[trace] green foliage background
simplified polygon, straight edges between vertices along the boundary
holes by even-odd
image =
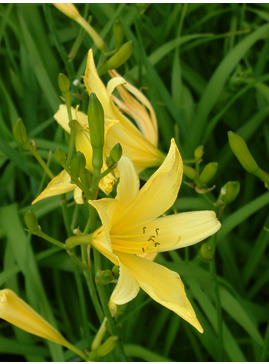
[[[161,149],[167,152],[171,137],[175,137],[184,159],[191,159],[195,148],[202,143],[205,147],[204,164],[215,160],[220,164],[214,182],[216,188],[207,195],[214,202],[225,182],[239,180],[242,189],[236,200],[226,208],[221,216],[222,228],[215,236],[216,250],[215,261],[206,262],[199,257],[200,243],[190,248],[159,255],[157,261],[180,274],[186,286],[188,296],[205,331],[202,335],[173,313],[152,301],[142,291],[127,307],[125,312],[118,320],[123,347],[130,360],[159,361],[268,361],[269,330],[268,325],[269,259],[268,255],[269,229],[268,205],[269,195],[261,181],[246,172],[237,161],[228,145],[227,130],[235,131],[245,139],[254,157],[262,168],[268,168],[269,143],[269,70],[268,66],[269,36],[269,4],[79,4],[78,9],[85,18],[92,15],[91,24],[113,50],[112,24],[118,17],[124,25],[125,40],[134,40],[134,54],[118,71],[137,87],[143,87],[157,114]],[[61,168],[50,155],[58,146],[67,148],[63,132],[52,117],[61,102],[57,82],[58,72],[66,73],[71,80],[80,79],[84,72],[88,48],[93,46],[91,39],[75,23],[49,4],[0,4],[0,10],[0,188],[1,288],[7,287],[13,289],[61,331],[74,344],[83,349],[89,347],[98,327],[98,322],[82,276],[65,253],[25,231],[23,215],[33,200],[49,180],[30,154],[19,147],[12,136],[12,126],[21,116],[27,128],[29,137],[34,139],[41,156],[46,160],[51,158],[50,167],[56,174]],[[73,359],[75,354],[31,335],[0,321],[0,351],[2,360],[57,361]],[[67,239],[58,196],[38,203],[34,210],[44,231],[62,241]],[[178,211],[213,209],[205,195],[200,195],[183,183],[174,208]],[[87,107],[87,95],[81,84],[72,87],[74,105],[80,102],[82,111]],[[78,36],[82,41],[72,61],[68,62],[68,54]],[[109,361],[120,360],[115,352],[103,359]],[[85,223],[86,214],[82,208],[80,213],[81,225]],[[73,207],[66,208],[70,216]],[[99,52],[93,47],[97,58]]]

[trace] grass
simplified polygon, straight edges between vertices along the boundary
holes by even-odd
[[[116,18],[120,19],[124,27],[125,41],[134,40],[134,49],[131,57],[118,71],[137,87],[141,87],[153,105],[158,119],[160,149],[167,153],[171,138],[175,137],[185,162],[192,160],[195,148],[204,144],[203,168],[208,162],[218,162],[218,171],[213,181],[215,188],[206,194],[200,194],[184,183],[174,207],[178,211],[212,209],[223,185],[229,181],[239,181],[241,188],[238,197],[225,208],[220,217],[222,229],[207,242],[216,248],[214,259],[208,261],[201,259],[201,244],[158,256],[157,261],[180,274],[187,290],[187,294],[205,331],[202,335],[173,313],[152,301],[142,291],[129,305],[117,321],[124,352],[131,361],[266,361],[269,357],[268,301],[269,269],[268,244],[269,240],[268,193],[263,183],[243,169],[229,147],[227,133],[230,129],[244,138],[259,166],[264,169],[268,168],[269,142],[269,90],[268,85],[269,5],[263,4],[79,4],[78,8],[85,18],[91,17],[91,25],[113,49],[112,25]],[[8,287],[15,291],[60,330],[74,344],[81,348],[88,347],[99,327],[99,323],[86,287],[84,277],[65,253],[26,231],[23,216],[32,201],[49,180],[30,153],[19,147],[12,136],[12,125],[21,117],[42,158],[50,163],[50,167],[55,174],[61,170],[50,153],[58,146],[67,148],[63,131],[52,118],[61,102],[57,81],[58,73],[65,73],[72,81],[83,77],[88,48],[93,47],[96,58],[99,54],[88,35],[74,22],[49,4],[0,4],[0,100],[0,186],[1,288]],[[32,336],[1,321],[0,326],[0,350],[2,359],[8,361],[60,361],[74,359],[73,354],[57,345]],[[63,242],[67,236],[58,196],[36,204],[33,209],[44,232]],[[87,110],[86,93],[81,82],[72,86],[72,104],[81,103],[81,110]],[[120,360],[120,353],[116,351],[103,358],[108,361]],[[80,207],[79,212],[80,225],[85,224],[87,213]],[[71,220],[74,206],[67,203],[66,218]],[[70,63],[67,58],[75,42],[76,50]],[[109,284],[107,294],[112,290]],[[184,182],[190,181],[185,175]]]

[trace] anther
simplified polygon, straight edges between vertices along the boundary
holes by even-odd
[[[158,235],[159,228],[156,228],[155,231],[156,231],[156,235]]]
[[[153,236],[149,236],[151,237],[147,240],[149,241],[153,241],[154,243],[154,240],[155,236],[151,235]]]
[[[155,248],[156,247],[160,245],[160,243],[156,242],[154,244]]]
[[[145,234],[146,228],[147,227],[143,227],[143,234]]]
[[[144,250],[146,249],[142,248],[143,253],[146,251]]]

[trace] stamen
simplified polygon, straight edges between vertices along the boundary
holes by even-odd
[[[151,236],[150,237],[148,240],[149,241],[155,242],[154,241],[155,236],[153,235]]]
[[[143,234],[145,234],[146,228],[147,227],[143,227]]]
[[[159,228],[156,228],[155,231],[156,231],[156,235],[158,235]]]

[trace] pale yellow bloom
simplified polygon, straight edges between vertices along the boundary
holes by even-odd
[[[204,332],[197,319],[194,311],[186,295],[183,284],[178,274],[152,261],[152,254],[181,248],[197,243],[213,234],[221,227],[213,211],[201,211],[181,213],[163,217],[159,217],[173,205],[179,190],[182,178],[183,166],[180,154],[173,139],[168,155],[158,170],[154,173],[143,187],[139,191],[139,178],[132,162],[123,156],[118,165],[120,179],[117,189],[116,199],[107,198],[89,202],[96,208],[102,221],[102,226],[93,233],[93,245],[103,254],[115,264],[120,266],[120,274],[118,282],[110,300],[111,306],[124,304],[135,298],[140,288],[150,295],[154,300],[171,310],[193,325],[198,331]]]
[[[24,301],[17,296],[12,290],[8,289],[0,290],[0,318],[1,318],[25,331],[35,335],[49,340],[57,343],[63,346],[69,346],[69,344],[65,338],[43,318]]]
[[[164,159],[164,154],[157,148],[158,138],[158,134],[156,118],[154,111],[150,103],[144,95],[138,90],[113,71],[111,74],[118,76],[112,78],[105,87],[98,74],[95,66],[92,51],[91,49],[89,52],[84,81],[89,93],[94,92],[103,106],[105,118],[104,166],[102,170],[106,169],[105,161],[111,150],[115,144],[120,143],[123,150],[123,154],[132,160],[138,172],[142,171],[146,168],[160,165]],[[72,118],[78,121],[80,128],[75,135],[76,150],[82,152],[86,159],[86,167],[92,173],[92,150],[89,131],[88,118],[86,114],[71,107]],[[45,198],[72,191],[74,191],[74,197],[77,203],[83,203],[82,192],[76,185],[71,183],[71,179],[67,172],[63,171],[50,182],[46,188],[32,203],[35,203]],[[69,121],[67,110],[65,105],[60,105],[59,109],[54,116],[56,120],[66,132],[70,133]],[[109,174],[100,181],[100,187],[106,194],[110,193],[115,182],[115,178],[113,174]],[[117,86],[123,100],[113,98],[118,107],[112,102],[112,93]],[[139,129],[126,117],[122,113],[119,108],[133,117],[137,124]]]

